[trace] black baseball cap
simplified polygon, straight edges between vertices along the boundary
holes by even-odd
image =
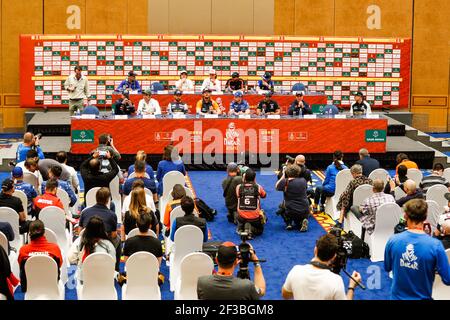
[[[182,95],[182,91],[177,89],[177,90],[174,91],[174,95]]]
[[[229,265],[233,263],[234,263],[238,256],[238,251],[235,244],[231,242],[223,242],[219,247],[217,254],[217,262],[221,265]]]
[[[208,88],[204,88],[206,89],[203,89],[202,93],[209,92],[210,92],[211,94],[212,90]]]
[[[14,186],[14,184],[13,180],[12,180],[8,178],[4,180],[3,179],[2,186],[2,191],[7,191],[11,190]]]
[[[357,91],[355,95],[358,96],[363,97],[363,93],[359,91],[358,92]]]
[[[239,73],[237,72],[233,72],[232,75],[233,78],[238,77],[239,77]]]
[[[136,76],[137,74],[133,71],[129,71],[128,74],[128,76]]]

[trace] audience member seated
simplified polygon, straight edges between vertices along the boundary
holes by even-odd
[[[62,266],[63,260],[62,254],[60,249],[56,243],[52,243],[47,240],[45,236],[45,227],[43,222],[39,220],[35,220],[30,223],[29,229],[29,233],[30,243],[25,245],[21,247],[19,252],[18,261],[20,268],[20,281],[22,292],[27,292],[27,283],[25,271],[25,264],[28,259],[32,256],[41,255],[45,255],[53,258],[56,262],[59,268]],[[58,278],[59,280],[60,273],[58,269]]]
[[[9,242],[13,241],[15,238],[14,230],[12,228],[9,222],[0,222],[0,232],[2,232],[5,236],[8,241]],[[8,242],[8,250],[7,255],[9,255],[11,248]],[[0,273],[1,275],[1,271]]]
[[[110,240],[113,244],[115,248],[117,257],[116,262],[116,271],[119,267],[120,258],[121,254],[121,240],[117,233],[117,216],[114,212],[109,209],[108,205],[111,198],[111,193],[107,187],[102,187],[97,191],[96,196],[96,203],[94,206],[86,208],[82,211],[79,222],[79,226],[81,229],[85,228],[89,220],[94,216],[100,217],[105,226],[105,230]]]
[[[23,192],[24,192],[27,197],[27,213],[30,214],[31,212],[33,201],[38,195],[34,187],[30,184],[23,181],[23,171],[21,167],[15,167],[12,172],[12,177],[14,181],[15,190],[19,190]]]
[[[314,257],[309,264],[301,265],[296,265],[290,271],[282,288],[282,295],[284,299],[307,300],[353,300],[354,294],[357,284],[362,281],[361,275],[354,270],[349,285],[346,295],[344,282],[341,276],[331,271],[339,249],[339,244],[337,238],[331,234],[325,234],[318,240],[314,249]]]
[[[293,101],[288,110],[288,115],[295,116],[299,116],[307,114],[311,114],[313,113],[311,108],[307,102],[303,100],[303,92],[299,91],[295,93],[296,99]]]
[[[243,99],[243,93],[240,91],[236,91],[234,94],[234,98],[230,105],[229,115],[231,116],[233,115],[250,114],[250,107],[247,101]]]
[[[395,201],[394,197],[391,195],[383,192],[384,186],[384,181],[378,179],[373,180],[373,193],[370,197],[366,198],[361,206],[356,205],[351,207],[351,210],[355,215],[362,223],[361,239],[364,240],[366,231],[370,236],[373,232],[375,227],[376,219],[376,212],[379,207],[383,204],[388,203],[394,203]]]
[[[450,186],[450,182],[446,180],[447,179],[443,176],[444,172],[444,168],[442,164],[440,163],[434,163],[432,172],[429,176],[423,177],[423,178],[419,186],[422,190],[422,191],[425,195],[426,193],[431,186],[438,185],[443,185],[447,187],[448,189]]]
[[[263,100],[260,101],[256,109],[257,115],[267,115],[280,114],[281,111],[279,106],[277,102],[276,101],[271,99],[272,93],[270,92],[266,92],[264,96],[265,96]]]
[[[437,239],[441,241],[443,246],[445,250],[450,249],[450,220],[446,219],[439,227],[435,229],[434,235]]]
[[[221,81],[217,79],[217,74],[215,69],[213,68],[212,67],[209,71],[209,77],[205,79],[204,80],[201,87],[201,89],[202,93],[204,89],[210,89],[211,91],[220,92],[222,91],[221,86]]]
[[[163,160],[158,163],[157,171],[157,175],[156,177],[158,182],[158,194],[160,197],[163,193],[163,178],[165,174],[171,171],[178,171],[184,175],[186,175],[186,171],[183,163],[178,153],[178,149],[169,143],[164,149],[163,156]]]
[[[14,295],[15,287],[19,285],[19,279],[16,278],[12,272],[11,265],[9,260],[8,253],[0,245],[0,296],[3,295],[7,301],[14,301]]]
[[[123,188],[123,192],[126,196],[127,195],[131,192],[131,188],[134,181],[138,180],[142,180],[143,181],[146,188],[149,189],[156,197],[157,190],[156,185],[154,179],[147,178],[145,177],[146,169],[146,165],[145,161],[136,161],[135,164],[135,176],[132,178],[128,178],[125,183]]]
[[[240,262],[237,247],[233,242],[224,242],[219,247],[216,259],[218,266],[218,272],[212,275],[204,276],[199,277],[197,284],[197,294],[199,300],[257,300],[265,294],[266,290],[266,285],[262,270],[260,263],[254,263],[254,282],[248,279],[243,279],[233,276],[236,268]],[[254,261],[259,261],[255,251],[250,244],[250,259]]]
[[[140,100],[138,106],[137,112],[138,114],[149,115],[161,115],[161,109],[159,103],[156,99],[152,98],[152,91],[149,89],[143,92],[143,99]]]
[[[154,228],[156,221],[152,221],[152,216],[148,214],[140,214],[136,222],[139,232],[137,235],[127,239],[124,244],[123,253],[125,262],[134,253],[143,251],[148,252],[154,255],[158,260],[160,264],[162,259],[163,253],[161,242],[156,238],[148,234],[148,230]]]
[[[97,216],[93,216],[88,221],[82,234],[72,245],[67,255],[68,260],[70,264],[78,264],[78,278],[82,284],[83,282],[82,265],[85,259],[92,253],[101,252],[109,254],[116,261],[116,254],[115,249],[106,232],[103,220]]]
[[[47,181],[44,192],[43,194],[38,196],[34,199],[32,211],[32,216],[38,219],[40,211],[46,207],[51,206],[55,206],[61,208],[64,212],[64,207],[62,201],[57,197],[58,181],[59,180],[53,179]],[[75,223],[75,221],[70,217],[69,217],[67,212],[65,212],[66,218],[67,221]]]
[[[115,178],[119,171],[119,169],[115,161],[111,156],[110,152],[106,150],[106,154],[105,158],[111,162],[111,171],[107,173],[103,173],[100,171],[101,165],[99,158],[99,153],[100,152],[96,151],[87,159],[82,163],[80,167],[80,171],[84,184],[84,194],[86,195],[91,188],[98,187],[109,187],[110,182]]]
[[[7,178],[8,179],[3,180],[1,188],[3,189],[0,195],[0,207],[6,207],[10,208],[14,210],[18,213],[19,217],[19,225],[20,235],[28,232],[29,221],[27,221],[27,215],[21,201],[18,197],[12,195],[15,190],[14,183],[11,179]]]
[[[132,100],[129,99],[129,95],[126,91],[121,94],[120,100],[119,98],[112,106],[112,108],[114,115],[130,115],[134,114],[136,110]]]
[[[440,241],[429,236],[424,231],[424,222],[427,218],[428,205],[423,199],[414,199],[407,202],[404,207],[407,230],[403,232],[393,235],[388,241],[385,248],[384,262],[385,272],[393,272],[393,278],[391,290],[391,299],[396,300],[431,300],[433,283],[437,272],[445,285],[450,285],[450,268],[448,259],[443,246]]]
[[[188,74],[186,70],[181,70],[179,74],[180,75],[180,79],[176,81],[175,86],[176,89],[182,91],[194,91],[194,83],[192,80],[188,79]]]
[[[41,193],[44,194],[46,189],[45,187],[47,182],[47,181],[52,180],[57,180],[58,182],[58,187],[67,192],[68,195],[70,199],[70,203],[69,206],[72,207],[74,206],[78,199],[75,193],[69,184],[69,182],[64,181],[60,179],[60,177],[62,172],[62,168],[60,165],[56,165],[51,167],[48,173],[49,176],[49,180],[45,181],[42,183],[41,188]]]
[[[371,108],[370,104],[365,101],[362,92],[358,91],[354,97],[355,102],[352,103],[350,107],[350,115],[366,115],[371,113]]]
[[[139,150],[136,155],[135,160],[138,161],[142,161],[146,162],[147,156],[144,150]],[[145,171],[148,175],[150,179],[155,180],[153,168],[147,163],[145,163]],[[135,165],[133,164],[129,166],[128,171],[128,176],[130,176],[135,170]]]
[[[247,232],[250,238],[262,234],[264,230],[264,225],[266,222],[266,216],[260,205],[260,198],[266,198],[266,193],[262,186],[261,186],[255,182],[256,174],[252,169],[247,169],[243,176],[243,183],[242,183],[236,187],[236,193],[238,200],[237,208],[238,218],[237,216],[238,224],[238,232]]]
[[[274,92],[274,83],[271,79],[272,75],[270,72],[266,71],[261,77],[261,78],[257,83],[257,92],[259,93],[267,91]]]
[[[24,174],[31,174],[35,176],[38,180],[39,184],[41,184],[43,180],[43,178],[39,170],[38,169],[38,164],[39,158],[37,153],[36,150],[32,149],[27,152],[26,159],[25,161],[19,162],[15,165],[18,167],[22,168]]]
[[[414,180],[408,179],[404,184],[404,190],[406,194],[407,195],[397,200],[396,202],[401,208],[405,204],[410,200],[413,199],[424,199],[425,197],[422,191],[418,189]]]
[[[138,179],[133,182],[131,191],[129,195],[124,198],[122,205],[122,217],[125,213],[125,212],[129,210],[129,208],[131,200],[131,194],[135,189],[140,188],[144,189],[145,187],[144,182],[140,179]],[[159,212],[156,208],[153,197],[145,193],[145,200],[146,206],[150,208],[156,215],[159,221]]]
[[[181,199],[181,207],[185,214],[183,217],[176,218],[171,227],[171,233],[170,237],[171,241],[175,241],[175,234],[177,230],[183,226],[188,225],[193,225],[198,227],[202,230],[204,237],[203,241],[206,242],[208,241],[208,229],[206,221],[204,218],[200,218],[195,215],[194,212],[195,207],[193,198],[186,196]]]
[[[336,115],[339,114],[339,109],[334,105],[327,105],[323,108],[322,113],[324,115],[328,115],[328,116],[332,115]]]
[[[36,150],[37,154],[40,159],[44,159],[45,157],[43,152],[40,146],[39,145],[40,138],[36,134],[36,137],[32,132],[28,132],[24,134],[23,139],[23,143],[19,144],[17,150],[17,154],[16,156],[17,162],[21,162],[26,160],[27,152],[30,150]]]
[[[164,219],[163,223],[165,227],[166,232],[165,233],[166,236],[169,236],[170,232],[170,216],[173,210],[181,205],[181,199],[186,196],[186,192],[184,186],[183,186],[179,184],[175,184],[173,188],[171,193],[173,200],[167,203],[164,214]]]
[[[244,80],[241,78],[238,72],[233,72],[232,75],[232,77],[226,81],[225,88],[225,92],[231,92],[238,91],[238,90],[246,92],[247,91],[247,87]]]
[[[320,204],[320,211],[323,212],[325,211],[325,206],[326,198],[334,196],[335,192],[336,184],[336,177],[339,172],[344,169],[348,169],[343,160],[343,154],[340,150],[336,150],[333,155],[333,163],[328,166],[325,172],[325,178],[321,186],[317,186],[315,190],[314,203],[313,209],[316,213],[319,209],[319,202]]]
[[[308,228],[309,206],[309,202],[307,196],[307,181],[302,177],[300,177],[301,169],[297,164],[287,166],[280,180],[276,184],[276,190],[283,191],[284,197],[284,203],[285,211],[283,215],[283,218],[286,224],[286,230],[292,230],[294,227],[302,232],[306,232]]]
[[[406,166],[407,169],[419,169],[417,164],[413,161],[409,160],[408,155],[407,155],[404,153],[399,153],[396,158],[397,163],[396,170],[396,174],[398,174],[398,169],[400,165],[402,165]]]
[[[408,180],[407,173],[407,167],[403,165],[399,165],[398,168],[397,173],[394,178],[395,179],[390,179],[392,178],[388,177],[388,182],[385,187],[384,192],[393,194],[395,187],[400,187],[404,192],[404,188],[403,184]]]
[[[359,150],[359,156],[360,160],[356,161],[356,164],[358,164],[362,166],[363,170],[363,175],[367,177],[369,177],[370,173],[376,169],[380,168],[380,166],[379,161],[373,158],[371,158],[369,153],[367,149],[363,148]]]
[[[356,164],[350,168],[351,174],[353,178],[348,185],[345,190],[341,195],[337,204],[336,209],[340,211],[340,217],[336,226],[341,228],[343,221],[344,217],[350,209],[352,205],[353,201],[353,194],[357,187],[364,184],[368,184],[372,185],[372,180],[368,178],[362,174],[362,165]]]
[[[182,91],[178,90],[175,90],[174,95],[174,101],[170,102],[167,107],[167,114],[171,115],[176,113],[177,114],[184,114],[188,113],[189,109],[188,105],[182,101]]]
[[[145,193],[144,189],[139,187],[134,189],[131,193],[131,199],[130,201],[129,210],[124,213],[123,222],[121,232],[122,241],[126,240],[125,239],[125,235],[128,235],[129,232],[137,227],[136,221],[141,214],[148,214],[152,216],[152,219],[155,223],[152,224],[153,228],[152,230],[159,236],[159,222],[154,212],[150,208],[146,206]]]
[[[49,171],[51,167],[56,166],[60,166],[59,162],[53,159],[47,159],[49,158],[45,159],[36,159],[37,161],[36,165],[42,177],[43,181],[47,181],[49,178]],[[59,178],[60,180],[67,181],[70,183],[71,178],[71,174],[70,173],[67,169],[63,168]]]
[[[92,105],[88,105],[83,109],[82,114],[83,115],[93,115],[98,116],[100,115],[100,111],[99,110],[96,106]]]
[[[207,88],[205,88],[202,93],[202,99],[197,102],[196,107],[196,113],[201,115],[212,114],[220,114],[221,112],[219,105],[212,99],[211,98],[211,90]]]
[[[64,151],[59,151],[56,155],[56,159],[63,169],[67,170],[70,174],[70,178],[69,182],[76,194],[77,193],[78,193],[79,186],[79,182],[78,175],[74,167],[67,165],[67,158],[68,160],[67,153]]]
[[[129,71],[128,73],[128,77],[122,81],[119,85],[116,90],[116,92],[125,93],[129,94],[130,93],[136,92],[138,93],[142,93],[142,91],[141,87],[139,83],[136,79],[136,75],[138,75],[133,71]]]
[[[237,164],[232,162],[227,165],[227,176],[222,182],[223,195],[228,212],[227,217],[228,221],[232,223],[237,224],[237,206],[238,200],[236,192],[236,187],[242,183],[242,178],[240,174],[240,170]]]

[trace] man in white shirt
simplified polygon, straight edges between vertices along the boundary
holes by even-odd
[[[188,79],[188,74],[186,70],[181,70],[180,73],[180,79],[176,81],[175,85],[176,89],[183,91],[194,91],[194,84],[192,80]]]
[[[64,151],[59,151],[56,155],[56,159],[61,165],[64,168],[70,173],[70,180],[68,181],[72,187],[72,189],[76,192],[74,193],[78,193],[79,183],[79,181],[77,173],[75,169],[67,164],[67,153]]]
[[[89,83],[87,77],[81,74],[82,69],[79,65],[74,68],[75,73],[69,76],[65,82],[64,87],[68,92],[69,96],[69,108],[71,117],[78,109],[82,113],[84,106],[84,99],[87,99],[87,102],[89,102],[90,95],[89,88]]]
[[[364,115],[371,114],[371,108],[370,104],[365,101],[362,92],[358,91],[355,96],[354,98],[355,100],[350,107],[350,114],[353,115]]]
[[[212,68],[211,68],[209,72],[209,78],[206,78],[203,82],[201,89],[202,93],[204,89],[208,89],[212,91],[218,92],[222,92],[221,86],[221,82],[217,78],[216,70]]]
[[[157,100],[152,98],[152,93],[150,89],[148,89],[143,92],[143,97],[144,98],[139,101],[137,113],[140,114],[144,114],[161,115],[161,109],[158,101]]]
[[[354,271],[352,275],[353,280],[350,280],[347,295],[345,292],[343,279],[337,274],[331,271],[338,249],[338,239],[332,234],[326,234],[319,239],[314,250],[315,256],[309,264],[305,265],[296,265],[289,273],[282,289],[282,294],[284,299],[306,300],[352,300],[357,283],[354,281],[361,282],[361,276],[358,272]]]

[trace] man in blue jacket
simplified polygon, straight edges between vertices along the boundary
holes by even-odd
[[[380,168],[380,166],[379,161],[373,158],[371,158],[369,153],[367,149],[363,148],[359,150],[359,155],[360,159],[355,163],[361,165],[363,169],[363,175],[367,177],[369,177],[370,173],[376,169]]]
[[[141,87],[139,83],[136,79],[136,75],[137,75],[134,71],[130,71],[127,78],[122,81],[117,88],[116,91],[121,93],[125,92],[129,93],[132,91],[137,91],[138,93],[142,93],[142,91]]]

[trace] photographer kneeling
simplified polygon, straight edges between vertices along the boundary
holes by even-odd
[[[236,245],[231,242],[225,242],[219,246],[217,254],[218,273],[208,276],[203,276],[198,279],[197,288],[197,292],[199,300],[257,300],[265,294],[266,286],[261,266],[259,263],[254,263],[254,283],[248,279],[243,279],[233,276],[236,267],[240,262],[240,257]],[[250,246],[250,261],[259,261],[255,253],[254,249]]]
[[[335,274],[331,270],[333,267],[339,248],[338,239],[332,234],[327,234],[318,239],[314,252],[315,256],[309,264],[305,265],[297,265],[290,271],[282,288],[282,295],[285,299],[306,300],[352,300],[357,283],[362,281],[361,275],[354,270],[348,289],[347,294],[345,294],[344,283],[339,274]]]

